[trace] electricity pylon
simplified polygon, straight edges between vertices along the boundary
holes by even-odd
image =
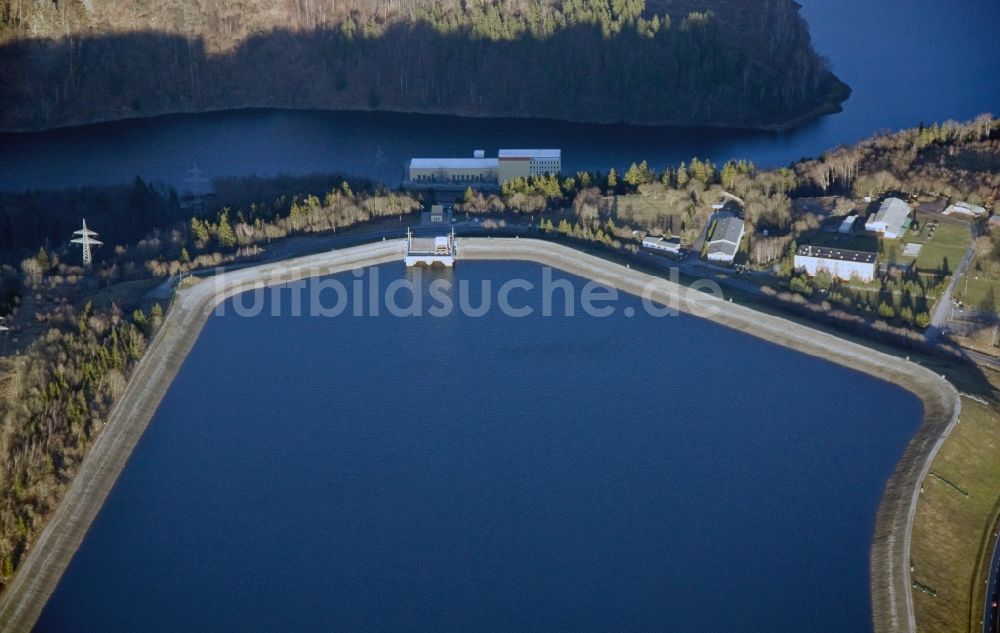
[[[89,266],[92,262],[91,246],[101,246],[103,243],[93,238],[99,235],[95,232],[88,230],[85,219],[83,221],[83,228],[74,232],[74,235],[81,236],[70,241],[73,243],[82,245],[83,255],[83,266]]]

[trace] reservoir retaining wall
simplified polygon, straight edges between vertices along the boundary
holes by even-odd
[[[938,449],[958,419],[960,404],[957,391],[943,377],[913,363],[772,315],[768,315],[551,242],[526,239],[459,238],[458,259],[527,260],[595,280],[629,293],[646,297],[654,287],[656,300],[749,334],[849,367],[900,385],[918,396],[924,404],[924,418],[886,487],[878,513],[871,555],[871,589],[876,633],[914,632],[915,627],[910,586],[909,552],[912,521],[921,484]],[[402,262],[404,240],[392,240],[224,273],[178,292],[159,330],[132,375],[127,386],[53,516],[0,599],[0,627],[5,631],[30,631],[178,371],[214,308],[226,298],[262,285],[274,285],[391,262]]]

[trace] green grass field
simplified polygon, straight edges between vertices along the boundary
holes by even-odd
[[[938,226],[933,239],[928,238],[928,228],[926,224],[922,227],[919,235],[914,238],[908,235],[898,241],[900,253],[906,242],[916,242],[924,245],[916,259],[916,265],[918,270],[926,272],[935,272],[941,270],[946,261],[949,272],[953,271],[959,264],[963,258],[971,238],[968,226],[962,223],[952,222],[941,222]]]
[[[960,422],[933,462],[930,475],[925,479],[913,527],[911,556],[914,582],[920,585],[912,590],[919,633],[969,631],[972,624],[978,624],[984,590],[978,580],[980,562],[988,545],[990,529],[1000,507],[1000,415],[994,410],[963,397]]]
[[[665,230],[671,223],[675,232],[680,230],[684,216],[680,211],[677,199],[673,196],[667,196],[658,199],[651,196],[645,198],[637,194],[617,196],[614,203],[615,213],[620,220],[629,219],[635,222],[646,225],[662,225]]]
[[[977,278],[975,274],[967,274],[958,284],[955,295],[961,301],[968,307],[978,310],[1000,310],[1000,280],[994,279],[988,279],[983,276]]]

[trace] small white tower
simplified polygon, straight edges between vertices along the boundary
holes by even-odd
[[[93,238],[99,234],[87,229],[86,222],[84,218],[82,230],[76,230],[73,234],[81,236],[71,240],[72,243],[81,244],[83,251],[83,266],[90,266],[92,262],[91,246],[101,246],[103,243]]]

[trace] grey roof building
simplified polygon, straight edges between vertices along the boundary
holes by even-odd
[[[884,200],[875,214],[869,218],[865,226],[866,230],[882,234],[888,238],[896,238],[904,234],[910,224],[909,219],[911,208],[902,199],[891,197]]]
[[[732,262],[736,255],[745,230],[744,221],[740,218],[731,215],[727,215],[718,219],[713,233],[708,245],[706,258],[713,261]]]
[[[642,246],[647,249],[666,252],[673,254],[677,254],[680,252],[682,243],[679,236],[646,236],[642,241]]]

